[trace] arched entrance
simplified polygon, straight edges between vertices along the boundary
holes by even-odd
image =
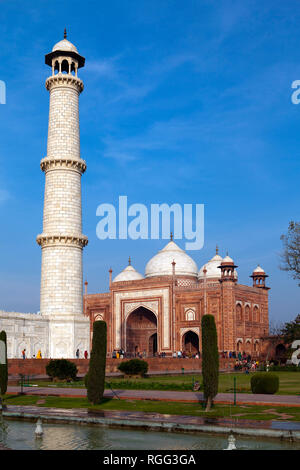
[[[182,348],[187,354],[191,354],[193,355],[198,353],[199,351],[199,339],[198,335],[194,332],[192,331],[188,331],[183,335],[182,340]]]
[[[157,320],[154,313],[144,307],[139,307],[130,314],[126,323],[126,353],[129,353],[133,355],[144,354],[147,356],[153,356],[157,351]]]

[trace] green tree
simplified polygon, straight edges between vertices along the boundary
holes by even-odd
[[[279,268],[283,270],[292,273],[293,279],[300,281],[300,222],[290,221],[287,234],[280,236],[283,243],[283,251],[281,255],[282,264]]]
[[[87,380],[87,395],[90,402],[94,404],[99,404],[103,397],[105,382],[106,351],[107,347],[107,329],[106,322],[102,321],[97,321],[93,323],[93,334],[92,349],[90,358],[88,375]]]
[[[3,400],[4,394],[5,396],[7,390],[8,376],[7,352],[7,339],[6,332],[1,330],[0,335],[0,343],[1,341],[0,348],[0,387],[1,401]]]
[[[203,383],[204,397],[206,401],[206,412],[211,409],[212,402],[218,391],[219,369],[219,355],[217,343],[217,333],[214,316],[212,315],[204,315],[201,322],[202,330],[202,369]]]
[[[295,340],[300,339],[300,315],[298,315],[295,319],[294,321],[285,323],[281,331],[281,335],[285,344],[287,344],[291,343]]]

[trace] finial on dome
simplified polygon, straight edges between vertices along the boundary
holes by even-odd
[[[64,39],[67,39],[67,31],[65,27],[64,30]]]
[[[219,248],[217,244],[216,246],[216,254],[217,256],[219,252]]]
[[[131,265],[131,257],[129,255],[128,264],[129,265]]]
[[[173,241],[173,232],[171,232],[170,235],[170,240]]]

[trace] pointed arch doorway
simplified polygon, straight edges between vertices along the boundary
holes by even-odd
[[[126,323],[126,353],[135,356],[139,354],[149,356],[153,356],[157,351],[157,319],[155,313],[144,307],[139,307],[129,314]]]
[[[199,351],[199,339],[198,335],[194,332],[190,330],[183,335],[182,340],[182,350],[189,354],[193,355],[198,353]]]

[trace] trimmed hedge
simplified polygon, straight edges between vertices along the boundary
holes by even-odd
[[[279,387],[279,377],[273,373],[267,372],[259,372],[254,374],[251,378],[250,385],[251,383],[251,389],[253,394],[274,394],[278,391]]]
[[[56,378],[62,380],[75,380],[77,375],[78,370],[75,364],[72,362],[66,359],[54,359],[50,360],[46,367],[46,371],[47,375],[53,379]]]
[[[122,372],[127,375],[139,375],[143,376],[147,373],[148,369],[148,364],[146,361],[138,359],[131,359],[131,360],[123,362],[122,363],[118,365],[118,369]]]

